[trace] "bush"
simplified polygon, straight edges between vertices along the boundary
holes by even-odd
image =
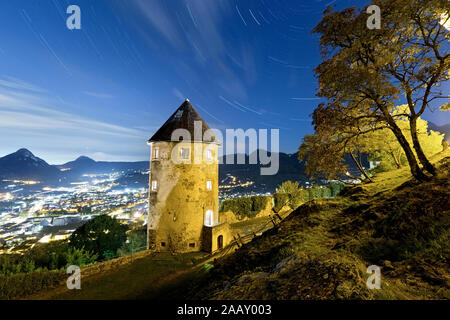
[[[127,226],[123,225],[115,219],[112,218],[107,215],[101,215],[89,221],[80,227],[73,233],[69,239],[70,242],[70,246],[80,249],[84,248],[86,250],[97,254],[100,258],[105,259],[110,257],[108,251],[112,251],[114,253],[121,247],[126,240],[126,232],[128,228]]]
[[[265,209],[269,201],[271,201],[271,197],[265,196],[254,196],[252,197],[246,197],[231,199],[226,200],[222,202],[220,209],[221,212],[231,211],[236,215],[241,217],[245,217],[252,218]]]
[[[257,212],[259,213],[265,209],[266,209],[267,205],[272,198],[268,196],[253,196],[252,198],[251,196],[252,206],[252,211]]]
[[[137,228],[139,229],[131,230],[128,234],[128,241],[122,245],[122,247],[118,249],[117,254],[119,256],[124,256],[144,250],[146,248],[147,240],[147,229],[145,228]]]
[[[290,197],[289,194],[285,193],[275,193],[274,196],[274,208],[273,208],[275,212],[279,212],[285,205],[289,205],[290,201]]]
[[[345,186],[343,183],[332,183],[327,185],[328,189],[329,188],[331,193],[331,197],[336,197]]]
[[[71,265],[75,265],[81,267],[91,264],[96,262],[98,255],[88,251],[86,251],[83,249],[78,249],[73,247],[69,247],[67,252],[66,255],[66,267],[67,267]]]

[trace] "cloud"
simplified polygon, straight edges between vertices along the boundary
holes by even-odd
[[[116,97],[110,94],[94,92],[88,91],[87,91],[82,92],[86,95],[101,99],[111,99]]]
[[[0,87],[8,88],[13,89],[17,89],[26,91],[37,92],[43,92],[47,91],[43,89],[31,84],[19,79],[12,77],[8,76],[4,76],[3,79],[0,79]]]
[[[58,150],[73,154],[77,152],[81,152],[87,148],[96,152],[101,152],[113,154],[124,159],[136,154],[142,144],[142,153],[146,152],[145,142],[148,138],[148,131],[137,128],[126,127],[106,122],[96,119],[92,119],[69,112],[65,112],[54,109],[56,105],[62,110],[66,110],[73,106],[49,94],[45,90],[17,79],[2,77],[0,81],[0,153],[26,146],[30,146],[33,150],[36,148]]]

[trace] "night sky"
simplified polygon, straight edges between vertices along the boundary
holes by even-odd
[[[221,129],[280,128],[280,150],[289,153],[296,151],[304,135],[313,132],[310,115],[320,101],[315,97],[317,85],[313,70],[320,62],[318,35],[312,35],[311,30],[320,20],[322,13],[328,5],[335,5],[337,9],[365,5],[369,1],[333,0],[252,0],[126,0],[67,1],[63,0],[17,0],[0,2],[0,157],[24,147],[52,164],[61,163],[86,155],[96,160],[125,161],[147,160],[149,151],[146,141],[187,97],[211,128]],[[69,30],[66,26],[66,8],[72,4],[80,5],[82,30]],[[439,124],[449,123],[447,114],[427,112],[425,118]]]

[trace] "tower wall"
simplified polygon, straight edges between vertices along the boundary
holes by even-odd
[[[218,146],[212,143],[188,142],[183,143],[175,142],[152,142],[151,147],[151,163],[150,168],[149,191],[148,242],[149,248],[159,251],[173,251],[177,252],[200,251],[202,247],[202,231],[205,221],[207,210],[213,210],[213,224],[218,224]],[[189,159],[180,159],[181,148],[189,150]],[[211,150],[212,159],[208,160],[204,156],[207,150]],[[157,181],[156,191],[152,189],[152,181]],[[154,151],[158,147],[158,159],[154,159]],[[207,190],[207,181],[211,181],[211,190]],[[171,160],[173,155],[175,161]]]

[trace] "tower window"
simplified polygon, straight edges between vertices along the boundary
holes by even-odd
[[[208,160],[212,160],[213,156],[212,151],[210,150],[206,150],[206,159]]]
[[[156,146],[153,150],[153,159],[159,159],[159,148],[157,147]]]
[[[212,210],[207,210],[205,216],[205,226],[212,226],[214,225],[213,212]]]
[[[189,247],[194,248],[195,247],[195,243],[189,243]]]
[[[165,242],[161,242],[161,246],[164,247],[165,247],[166,243]]]
[[[180,158],[183,159],[189,159],[190,154],[189,153],[190,149],[188,148],[181,148],[180,151]]]
[[[206,186],[207,190],[212,190],[212,182],[213,181],[209,180],[206,182]]]
[[[155,180],[153,180],[151,184],[151,190],[155,192],[156,191],[157,191],[158,186],[158,182]]]

